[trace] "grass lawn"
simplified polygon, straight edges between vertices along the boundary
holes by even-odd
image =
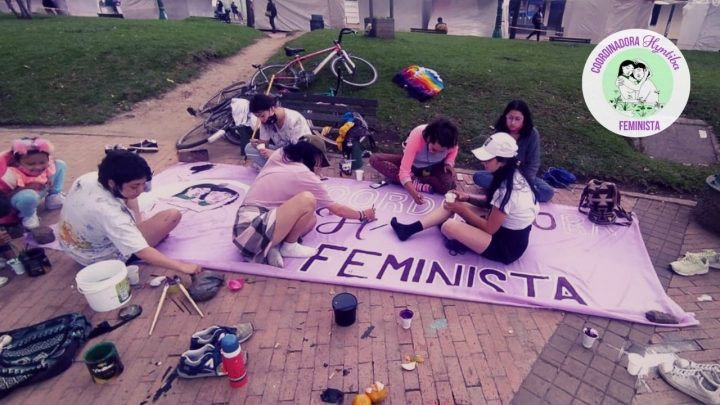
[[[459,160],[463,166],[479,168],[479,164],[469,152],[480,145],[491,132],[491,127],[509,100],[523,98],[531,107],[536,125],[541,133],[541,171],[550,166],[563,167],[584,178],[595,177],[633,185],[644,191],[652,191],[658,187],[669,188],[678,192],[693,192],[703,188],[706,175],[720,171],[720,167],[699,167],[654,160],[634,151],[626,138],[611,133],[595,121],[587,109],[581,90],[582,69],[594,45],[557,44],[546,42],[500,40],[487,38],[397,33],[395,40],[382,40],[350,35],[343,38],[343,45],[353,53],[372,62],[379,71],[379,82],[367,89],[342,88],[340,93],[347,96],[373,98],[380,100],[379,123],[383,130],[396,132],[401,139],[415,126],[426,122],[439,114],[455,118],[461,129],[461,152]],[[716,52],[685,51],[692,78],[692,91],[684,114],[689,117],[703,119],[715,128],[720,128],[720,110],[718,106],[720,91],[720,55]],[[445,90],[432,100],[422,104],[406,96],[404,91],[390,81],[396,73],[409,65],[419,65],[437,70],[445,82]],[[305,47],[309,52],[327,47],[337,35],[336,30],[319,30],[307,34],[288,45]],[[333,84],[329,69],[318,74],[318,81],[309,91],[324,92]],[[287,59],[282,52],[271,60],[282,61]],[[394,142],[389,149],[399,151],[399,142]]]
[[[63,125],[93,123],[101,123],[119,112],[130,110],[132,103],[163,93],[178,83],[188,82],[199,74],[202,62],[234,54],[263,35],[258,31],[242,26],[223,24],[209,18],[193,18],[181,21],[133,20],[55,16],[34,16],[33,21],[18,20],[11,14],[0,14],[0,23],[3,33],[0,47],[0,125]]]

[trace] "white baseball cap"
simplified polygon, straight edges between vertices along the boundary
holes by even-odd
[[[510,135],[506,133],[499,132],[488,137],[482,147],[472,150],[475,157],[481,161],[487,161],[497,157],[511,158],[517,155],[518,148],[516,140]]]

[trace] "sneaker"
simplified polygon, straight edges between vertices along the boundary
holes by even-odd
[[[58,193],[54,194],[50,194],[45,197],[45,206],[46,210],[56,210],[62,208],[64,202],[65,196],[63,193]]]
[[[687,359],[679,358],[674,361],[674,365],[680,368],[687,369],[692,369],[699,370],[705,373],[708,378],[715,384],[720,385],[720,364],[712,363],[697,363]]]
[[[662,363],[658,369],[660,374],[669,385],[707,405],[720,405],[720,387],[709,379],[706,373],[698,369],[694,369],[677,367],[672,363]]]
[[[129,151],[141,153],[154,153],[159,151],[159,149],[157,141],[146,139],[139,143],[130,144],[128,148]]]
[[[179,377],[188,379],[210,377],[218,377],[227,375],[222,366],[222,357],[220,347],[208,344],[199,349],[186,351],[182,354],[177,369],[177,373]],[[249,357],[247,350],[242,350],[243,362],[247,365]]]
[[[32,229],[37,227],[40,226],[40,222],[38,217],[37,214],[32,215],[34,216],[23,218],[22,221],[22,225],[27,229]]]
[[[698,256],[685,256],[680,260],[670,263],[670,267],[676,273],[683,276],[688,276],[704,274],[709,272],[708,260],[704,257]]]
[[[708,267],[715,269],[720,269],[720,255],[717,254],[717,252],[711,249],[706,249],[700,252],[687,252],[684,257],[691,256],[702,257],[708,260]]]
[[[113,152],[121,151],[125,151],[126,152],[128,151],[136,153],[138,152],[134,150],[130,150],[126,148],[121,144],[116,144],[112,145],[105,145],[105,154],[107,155]]]
[[[244,343],[251,337],[254,332],[254,329],[251,323],[243,323],[233,326],[235,327],[217,326],[212,326],[193,334],[191,338],[190,347],[191,350],[196,350],[208,344],[215,345],[217,346],[221,339],[228,333],[236,335],[239,343]]]

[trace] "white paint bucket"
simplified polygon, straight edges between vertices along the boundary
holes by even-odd
[[[86,267],[77,274],[75,279],[78,291],[84,295],[90,307],[97,312],[107,312],[115,309],[128,302],[131,297],[131,291],[127,276],[127,270],[125,265],[122,261],[116,260],[109,260],[96,263]]]

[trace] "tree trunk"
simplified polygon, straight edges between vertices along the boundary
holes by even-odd
[[[12,0],[5,0],[5,1],[8,6],[8,7],[18,19],[22,17],[21,16],[15,9],[13,5]]]

